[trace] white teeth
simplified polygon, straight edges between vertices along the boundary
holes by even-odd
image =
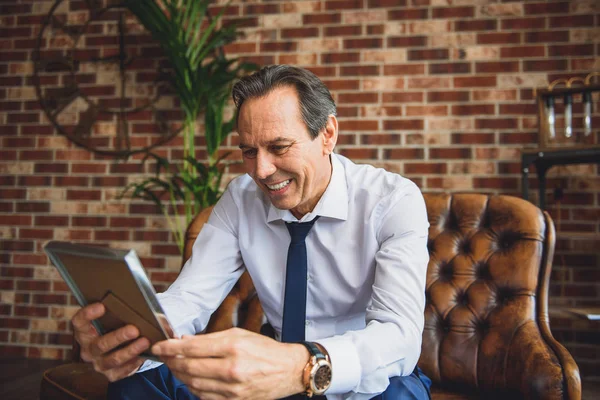
[[[287,180],[275,185],[265,185],[271,190],[272,190],[276,191],[281,189],[288,185],[291,181],[291,179],[290,179],[288,180]]]

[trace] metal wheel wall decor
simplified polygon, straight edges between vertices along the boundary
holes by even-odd
[[[99,154],[126,159],[133,154],[147,152],[175,137],[179,132],[183,114],[177,106],[176,96],[170,92],[161,63],[160,49],[131,14],[118,2],[107,0],[56,0],[42,24],[33,57],[34,63],[34,83],[40,103],[47,117],[60,133],[78,145]]]

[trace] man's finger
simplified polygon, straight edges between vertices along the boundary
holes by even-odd
[[[100,356],[114,349],[123,343],[134,339],[139,336],[139,331],[134,325],[128,325],[104,335],[95,340],[90,347],[90,351],[93,356]]]
[[[171,357],[178,355],[183,355],[189,357],[201,358],[214,357],[223,357],[231,353],[234,345],[234,338],[222,335],[206,334],[208,335],[189,336],[185,336],[181,339],[171,339],[159,342],[154,345],[151,350],[155,355]]]
[[[150,347],[150,341],[146,338],[142,337],[122,349],[117,350],[102,357],[97,363],[98,368],[105,371],[117,368],[130,362],[135,359],[144,351]]]
[[[105,312],[104,306],[100,303],[94,303],[82,308],[76,312],[72,319],[72,323],[75,330],[82,331],[86,332],[94,319],[100,318]]]

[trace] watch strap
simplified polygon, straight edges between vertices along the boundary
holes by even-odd
[[[326,359],[326,357],[316,344],[312,342],[304,341],[299,343],[303,344],[305,346],[311,355],[311,356],[315,356],[317,360],[324,359]]]

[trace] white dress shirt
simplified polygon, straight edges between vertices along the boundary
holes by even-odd
[[[367,165],[357,165],[344,157],[332,154],[333,171],[329,185],[313,211],[302,218],[301,222],[320,217],[306,238],[308,272],[305,340],[319,342],[329,353],[332,364],[332,383],[326,394],[328,399],[368,399],[385,390],[389,383],[389,377],[409,375],[413,372],[420,355],[424,315],[428,225],[424,200],[417,186],[401,176]],[[298,221],[289,211],[276,209],[248,175],[242,175],[231,182],[195,241],[191,258],[186,262],[179,276],[166,292],[159,295],[160,301],[177,334],[194,334],[204,330],[213,311],[218,307],[245,269],[249,271],[267,319],[280,339],[282,324],[287,252],[290,240],[284,221]]]

